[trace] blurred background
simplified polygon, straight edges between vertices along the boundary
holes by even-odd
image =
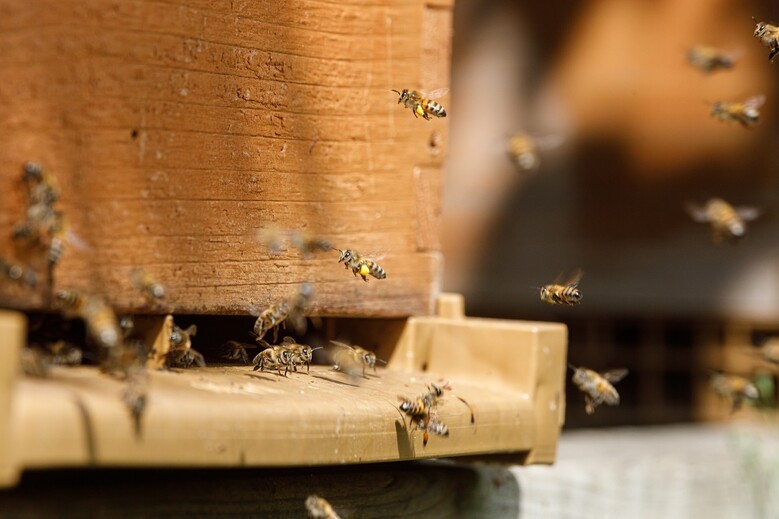
[[[569,361],[598,370],[627,366],[632,373],[618,385],[623,404],[585,416],[581,394],[569,386],[566,428],[652,424],[730,419],[730,407],[710,391],[710,369],[763,377],[766,402],[773,402],[773,376],[743,352],[779,329],[779,151],[774,144],[779,126],[778,65],[768,62],[768,49],[753,37],[753,18],[779,21],[779,6],[769,1],[730,2],[726,1],[612,0],[525,2],[486,0],[455,3],[450,149],[446,168],[444,206],[445,290],[465,293],[468,315],[565,322],[569,327]],[[685,206],[717,196],[737,206],[755,206],[763,212],[739,243],[714,244],[709,227],[693,221]],[[760,94],[767,96],[759,124],[749,129],[711,117],[713,102],[742,100]],[[572,308],[540,302],[537,288],[581,267],[583,303]],[[506,152],[506,140],[520,131],[555,144],[539,151],[537,168],[521,171]],[[687,63],[686,52],[695,44],[713,45],[738,57],[735,68],[706,74]]]

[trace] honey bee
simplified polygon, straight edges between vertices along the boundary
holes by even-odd
[[[742,207],[735,207],[724,200],[719,198],[713,198],[708,200],[704,206],[697,206],[693,204],[688,204],[687,208],[694,221],[701,223],[709,223],[712,229],[714,243],[721,243],[724,238],[734,242],[746,235],[746,222],[756,219],[761,212],[758,208],[746,206]]]
[[[525,133],[518,133],[511,137],[507,142],[507,151],[509,156],[519,169],[525,171],[535,170],[539,167],[540,161],[540,152],[557,147],[562,143],[562,138],[557,136],[535,137]]]
[[[292,361],[293,369],[297,372],[297,366],[305,365],[309,374],[310,371],[310,365],[313,360],[313,352],[322,347],[313,348],[306,344],[297,343],[293,337],[285,336],[282,340],[281,346],[289,350],[292,356]]]
[[[4,258],[0,257],[0,273],[9,280],[16,282],[28,288],[33,289],[37,287],[38,278],[36,272],[30,269],[14,263]]]
[[[123,402],[130,413],[133,423],[136,438],[141,436],[142,419],[143,413],[146,407],[148,398],[148,374],[145,369],[138,367],[129,371],[125,387],[122,396]]]
[[[710,73],[720,69],[731,69],[735,64],[736,60],[733,55],[712,47],[704,45],[697,45],[689,49],[687,54],[687,58],[690,64],[706,73]]]
[[[278,332],[278,327],[282,325],[289,314],[290,306],[288,301],[282,301],[272,305],[261,313],[255,322],[253,329],[257,341],[261,341],[270,329],[274,329],[274,343],[276,340]]]
[[[165,287],[150,274],[141,268],[134,268],[131,273],[131,280],[134,287],[148,298],[152,300],[159,300],[165,298]]]
[[[305,501],[305,506],[308,512],[310,518],[319,519],[340,519],[339,515],[334,510],[330,504],[325,499],[315,495],[310,495]]]
[[[445,96],[448,92],[448,88],[442,88],[426,94],[413,90],[404,89],[403,91],[391,90],[399,95],[398,104],[402,104],[407,108],[411,109],[415,117],[422,117],[427,120],[431,120],[430,116],[439,117],[446,117],[446,112],[442,106],[433,100]]]
[[[266,347],[266,349],[257,354],[253,360],[254,365],[253,370],[255,371],[259,370],[263,372],[266,367],[270,369],[277,369],[279,374],[282,375],[281,370],[282,365],[285,369],[283,374],[286,378],[288,371],[293,368],[294,362],[293,353],[288,349],[279,345],[273,346],[262,341]]]
[[[200,367],[205,367],[206,364],[202,355],[191,347],[191,338],[195,336],[197,332],[197,326],[193,324],[187,328],[183,329],[174,324],[172,333],[169,339],[170,343],[170,348],[168,352],[168,365],[175,366],[190,367],[193,363]]]
[[[338,371],[353,371],[356,366],[362,367],[362,377],[367,378],[365,370],[369,368],[376,372],[376,361],[384,363],[384,361],[378,359],[374,353],[359,346],[346,344],[338,341],[329,341],[334,345],[344,349],[335,354],[335,364],[333,368]]]
[[[324,238],[300,231],[292,231],[290,234],[290,244],[302,253],[304,257],[309,258],[313,256],[315,252],[328,252],[333,249],[332,244]]]
[[[779,27],[765,22],[757,22],[753,16],[753,20],[757,24],[754,33],[754,37],[759,38],[762,44],[770,49],[769,60],[771,62],[779,51]]]
[[[68,366],[76,366],[82,364],[83,354],[81,349],[74,345],[62,340],[48,345],[48,349],[51,355],[51,362],[53,365]]]
[[[764,103],[766,98],[762,95],[758,95],[749,98],[742,102],[718,102],[713,105],[711,115],[723,121],[732,122],[737,122],[744,127],[752,126],[758,122],[760,114],[759,109]]]
[[[222,349],[221,357],[228,360],[237,361],[241,361],[244,365],[249,364],[249,357],[246,350],[256,348],[256,345],[247,344],[231,340],[222,344]]]
[[[740,408],[744,401],[757,402],[760,398],[760,394],[758,388],[753,382],[746,378],[738,375],[719,373],[712,373],[711,378],[711,383],[714,390],[718,395],[731,400],[732,404],[731,409],[731,413],[735,413]]]
[[[426,446],[429,440],[429,432],[446,437],[449,433],[448,427],[438,418],[437,407],[445,391],[452,389],[448,384],[439,385],[430,383],[427,392],[412,400],[398,395],[398,398],[401,402],[399,409],[408,416],[416,428],[424,431],[423,442],[423,446]],[[464,399],[457,397],[464,403],[470,408],[470,406]],[[471,423],[474,423],[473,413],[471,409]]]
[[[612,384],[617,383],[628,374],[628,370],[623,368],[608,371],[601,374],[592,370],[582,367],[569,366],[574,372],[572,379],[573,383],[585,394],[585,410],[588,415],[593,414],[597,406],[604,404],[615,406],[619,404],[620,398],[618,393]]]
[[[109,369],[115,369],[122,340],[122,333],[119,327],[117,316],[111,308],[102,297],[84,294],[73,290],[60,290],[56,295],[58,304],[67,317],[80,317],[85,323],[89,334],[105,351],[109,365]]]
[[[386,279],[386,271],[373,260],[363,256],[356,251],[349,249],[344,250],[338,249],[340,256],[338,262],[344,264],[346,269],[351,268],[355,277],[359,274],[366,283],[368,280],[368,274],[377,279]]]
[[[553,283],[540,287],[539,292],[540,299],[545,302],[552,304],[565,305],[577,305],[581,303],[582,298],[582,294],[578,287],[583,274],[582,270],[577,268],[565,283],[559,284],[560,274]]]
[[[286,328],[286,321],[290,322],[291,326],[299,333],[305,333],[307,328],[306,314],[308,305],[313,295],[313,287],[307,283],[303,283],[299,288],[297,294],[291,298],[274,304],[269,307],[261,313],[255,322],[253,332],[257,341],[261,341],[270,329],[274,329],[274,334],[273,343],[278,339],[278,327]]]
[[[426,446],[429,441],[429,432],[439,436],[446,437],[450,436],[448,426],[441,422],[438,416],[435,414],[428,415],[426,419],[419,422],[418,427],[424,431],[423,438],[423,447]]]

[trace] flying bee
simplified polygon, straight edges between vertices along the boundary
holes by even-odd
[[[519,169],[525,171],[535,170],[539,167],[540,161],[540,152],[558,147],[562,142],[562,138],[558,136],[535,137],[525,133],[518,133],[509,138],[506,144],[506,148],[509,156]]]
[[[362,377],[367,378],[365,369],[371,369],[376,373],[376,362],[386,363],[385,361],[378,359],[374,353],[359,346],[346,344],[338,341],[330,340],[332,344],[344,349],[335,354],[335,364],[333,368],[338,371],[344,371],[344,368],[348,368],[348,371],[352,371],[354,367],[359,366],[362,368]]]
[[[769,60],[771,62],[779,51],[779,27],[765,22],[757,22],[753,16],[752,20],[757,24],[754,33],[754,37],[759,38],[762,44],[770,49]]]
[[[192,339],[197,333],[197,327],[194,323],[185,329],[183,329],[174,324],[172,332],[169,339],[170,344],[170,348],[168,352],[168,364],[174,366],[190,367],[193,363],[201,367],[205,367],[205,362],[202,355],[191,347]]]
[[[391,90],[399,95],[398,104],[402,104],[407,108],[411,109],[415,117],[422,117],[427,120],[431,120],[430,116],[439,117],[446,117],[446,112],[442,106],[433,100],[445,96],[448,92],[448,88],[441,88],[427,94],[422,93],[418,91],[405,89],[402,91]]]
[[[604,404],[614,406],[618,405],[620,401],[620,397],[613,384],[618,382],[627,375],[628,370],[623,368],[608,371],[601,374],[595,371],[582,367],[569,366],[574,372],[572,379],[573,383],[584,393],[585,399],[585,410],[588,415],[593,414],[597,406]]]
[[[293,353],[285,347],[279,345],[273,346],[262,341],[266,347],[266,349],[257,354],[253,360],[254,365],[253,370],[255,371],[259,370],[263,372],[266,367],[270,369],[277,369],[279,374],[282,375],[281,370],[282,365],[285,369],[283,376],[287,376],[288,371],[294,366],[294,362]]]
[[[253,332],[256,336],[256,341],[261,341],[268,331],[274,329],[274,343],[278,333],[278,327],[283,325],[285,320],[289,314],[290,306],[288,301],[282,301],[272,305],[262,312],[254,323]]]
[[[712,387],[717,394],[723,397],[731,400],[731,413],[735,413],[740,408],[744,401],[757,402],[760,398],[760,394],[756,385],[750,380],[744,377],[738,375],[721,373],[712,373],[711,378]]]
[[[731,122],[737,122],[744,127],[752,126],[758,122],[760,114],[759,109],[764,103],[766,99],[764,95],[759,95],[748,98],[742,102],[718,102],[712,105],[712,116],[724,121]]]
[[[735,65],[736,57],[732,54],[727,53],[716,48],[704,45],[696,45],[689,49],[687,56],[688,62],[693,66],[701,70],[706,73],[710,73],[720,69],[730,69]]]
[[[0,257],[0,274],[10,280],[18,283],[28,288],[33,289],[37,288],[37,280],[38,280],[36,272],[31,269],[22,266]]]
[[[315,495],[310,495],[305,501],[305,506],[308,512],[310,518],[317,519],[341,519],[329,503],[325,499]]]
[[[151,300],[162,300],[165,296],[165,288],[158,280],[142,268],[134,268],[131,273],[131,279],[133,286]]]
[[[57,303],[67,317],[79,317],[85,322],[89,335],[101,346],[106,354],[110,369],[116,368],[122,337],[122,333],[119,327],[117,316],[111,308],[102,297],[84,294],[73,290],[60,290],[56,295]]]
[[[713,241],[717,244],[722,242],[723,238],[734,242],[746,235],[746,222],[756,219],[760,214],[760,209],[748,206],[735,207],[724,200],[719,198],[710,198],[703,207],[688,203],[687,209],[694,221],[701,223],[709,223],[713,232]]]
[[[340,254],[338,262],[344,264],[346,269],[351,269],[355,277],[359,274],[366,283],[368,280],[368,274],[377,279],[386,279],[386,271],[373,260],[360,254],[356,251],[349,249],[342,250],[337,248]]]
[[[561,276],[559,274],[553,283],[540,287],[539,292],[539,296],[542,301],[552,304],[565,305],[577,305],[581,303],[582,298],[582,294],[578,287],[583,274],[582,270],[577,268],[568,279],[565,283],[560,283]]]
[[[333,249],[332,244],[327,240],[321,237],[300,231],[290,231],[290,244],[302,253],[305,258],[309,258],[313,256],[316,251],[327,252]]]
[[[450,436],[448,426],[443,423],[436,414],[427,415],[427,418],[419,421],[418,427],[424,431],[423,438],[423,447],[425,447],[429,440],[429,432],[439,436],[446,437]]]

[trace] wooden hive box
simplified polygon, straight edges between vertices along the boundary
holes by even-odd
[[[438,237],[442,161],[448,120],[425,121],[398,105],[394,89],[435,89],[448,84],[452,0],[433,1],[325,3],[311,0],[244,2],[213,0],[158,2],[114,0],[63,1],[37,0],[21,5],[11,1],[0,1],[0,126],[0,230],[0,252],[41,266],[41,259],[10,242],[10,230],[24,215],[25,193],[20,170],[24,161],[36,161],[57,177],[62,193],[60,205],[82,245],[67,250],[56,272],[55,286],[104,293],[117,308],[141,308],[144,302],[128,281],[131,268],[142,266],[170,287],[167,311],[197,313],[245,313],[247,306],[264,306],[289,294],[291,285],[304,281],[316,282],[315,310],[324,315],[399,316],[431,313],[441,268]],[[339,268],[332,253],[307,261],[294,254],[271,257],[257,239],[257,230],[271,225],[309,231],[331,239],[336,247],[385,252],[386,280],[362,286]],[[29,308],[43,303],[25,294],[15,302]]]
[[[385,319],[352,326],[371,337],[388,365],[358,384],[338,379],[326,365],[284,378],[238,366],[150,373],[149,398],[139,437],[121,400],[122,384],[91,367],[53,369],[49,378],[19,377],[14,368],[26,321],[18,314],[1,315],[0,369],[0,485],[14,483],[23,469],[92,466],[263,466],[359,463],[451,456],[510,454],[513,462],[552,463],[563,418],[566,328],[557,324],[465,319],[461,299],[440,299],[441,162],[445,154],[447,119],[422,120],[400,105],[391,89],[433,90],[448,84],[452,1],[325,2],[310,0],[254,2],[150,0],[32,1],[22,6],[0,0],[0,39],[7,52],[0,56],[0,121],[5,129],[0,136],[0,230],[0,253],[43,268],[41,251],[20,248],[9,236],[26,209],[21,164],[32,159],[56,176],[63,195],[58,203],[78,237],[55,271],[53,287],[103,294],[121,313],[244,314],[287,297],[297,284],[310,281],[316,290],[312,311],[323,316]],[[308,260],[289,250],[273,256],[259,241],[257,231],[269,226],[310,231],[343,248],[384,251],[387,279],[364,283],[345,271],[331,252]],[[451,438],[423,447],[420,435],[411,433],[398,408],[397,395],[415,396],[443,377],[473,406],[475,421],[454,398],[446,406]],[[150,308],[132,286],[129,272],[141,266],[169,287],[165,304]],[[3,304],[27,311],[47,308],[46,290],[32,293],[3,285]],[[326,328],[355,319],[332,319]]]

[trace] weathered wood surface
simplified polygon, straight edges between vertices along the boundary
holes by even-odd
[[[257,470],[169,470],[161,471],[139,470],[58,471],[26,474],[19,488],[0,492],[0,506],[4,514],[18,518],[35,517],[209,517],[301,519],[307,516],[302,503],[311,492],[326,497],[343,519],[415,518],[512,519],[518,517],[519,491],[516,480],[508,469],[500,467],[479,467],[442,462],[416,462],[372,465],[355,468],[333,468]]]
[[[311,280],[317,289],[314,309],[326,315],[399,316],[430,313],[441,268],[438,235],[440,215],[440,168],[445,152],[447,120],[423,121],[397,104],[392,88],[431,90],[448,84],[451,2],[396,1],[335,3],[307,0],[257,2],[112,0],[1,2],[0,9],[0,119],[0,252],[42,265],[40,257],[18,250],[9,238],[11,228],[23,215],[24,191],[20,178],[22,162],[36,160],[58,178],[62,192],[60,206],[89,250],[69,249],[56,273],[56,286],[104,293],[120,308],[140,308],[144,301],[130,286],[129,271],[141,265],[171,287],[166,310],[197,313],[242,313],[288,295],[294,283]],[[307,230],[331,239],[338,247],[385,251],[386,281],[358,282],[337,264],[335,252],[308,261],[293,253],[271,257],[257,241],[256,230],[268,225]],[[15,292],[6,295],[16,306],[40,306],[41,297]]]

